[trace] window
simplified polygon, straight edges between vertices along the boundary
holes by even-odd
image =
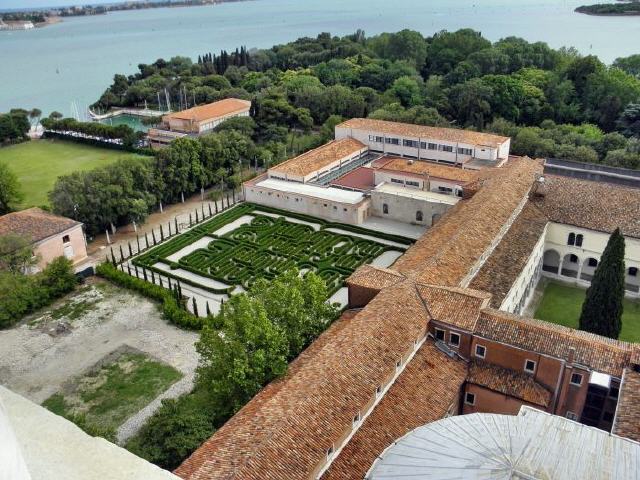
[[[444,341],[445,339],[445,331],[441,329],[436,328],[435,331],[435,337],[437,340]]]
[[[410,140],[405,140],[407,139],[403,140],[403,146],[408,147],[415,148],[419,148],[419,143],[418,141]]]
[[[388,214],[389,212],[388,204],[384,203],[383,206],[383,214]]]
[[[609,391],[609,396],[613,398],[618,398],[619,392],[619,388],[615,387],[611,387]]]
[[[326,453],[327,457],[327,459],[330,459],[334,452],[334,446],[332,445],[331,447],[327,449]]]
[[[575,421],[579,420],[578,419],[577,415],[573,412],[569,411],[567,411],[566,416],[566,418]]]
[[[573,373],[571,376],[570,382],[572,385],[579,386],[582,384],[583,376],[582,374],[577,373]]]
[[[416,221],[421,222],[423,221],[423,213],[421,211],[417,211],[416,214]]]
[[[591,258],[589,258],[588,261],[588,266],[591,267],[597,267],[598,263],[597,259]]]
[[[460,342],[460,336],[458,333],[450,332],[449,337],[449,343],[454,346],[459,346]]]
[[[441,150],[445,152],[453,152],[453,146],[443,145],[441,145]]]
[[[628,275],[631,276],[636,277],[638,274],[638,268],[636,267],[629,267],[628,271]]]
[[[576,255],[572,254],[569,257],[569,262],[572,263],[577,263],[578,261],[578,257]]]
[[[361,418],[361,415],[359,411],[353,418],[353,424],[355,425],[360,422]]]
[[[582,234],[578,234],[577,236],[576,234],[575,246],[580,247],[583,245],[583,236]]]
[[[402,365],[402,360],[398,360],[396,363],[396,370],[399,370]]]
[[[420,148],[422,149],[426,149],[427,147],[427,143],[425,142],[420,142]]]
[[[530,373],[534,373],[535,371],[536,366],[536,362],[532,360],[526,360],[525,362],[524,371]]]
[[[333,210],[337,210],[337,206],[333,206]]]
[[[64,235],[62,239],[63,243],[69,243],[70,241],[70,236],[68,235]]]
[[[347,212],[347,208],[343,208],[343,211],[346,212]]]
[[[438,190],[441,192],[450,193],[454,190],[452,188],[440,186],[439,185]]]
[[[468,392],[466,392],[465,395],[465,401],[464,399],[465,404],[471,405],[471,406],[475,405],[475,394]]]
[[[430,150],[438,150],[438,144],[432,143],[428,143],[427,149],[428,148]]]
[[[376,387],[376,397],[380,395],[382,388],[380,385]]]
[[[568,236],[567,244],[572,246],[575,245],[575,240],[576,238],[575,233],[571,232]]]
[[[475,352],[475,356],[481,358],[485,358],[486,352],[486,347],[482,345],[476,345]]]
[[[457,150],[458,153],[464,155],[472,155],[472,149],[459,147]]]
[[[415,187],[419,187],[419,182],[415,181],[411,181],[407,180],[405,183],[406,185]]]
[[[607,422],[612,422],[614,417],[614,414],[610,412],[604,412],[603,415],[603,420]]]
[[[384,138],[380,136],[376,136],[375,139],[376,142],[379,143],[384,143]]]
[[[399,139],[397,138],[386,138],[385,141],[387,144],[398,145],[400,144]]]
[[[326,208],[328,205],[325,203],[322,205]]]
[[[404,184],[404,181],[400,179],[391,178],[391,182],[394,183],[400,184]]]

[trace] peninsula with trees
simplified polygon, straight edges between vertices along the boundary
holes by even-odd
[[[580,6],[575,9],[576,12],[590,15],[603,16],[635,16],[640,15],[640,1],[635,0],[631,1],[618,1],[617,3],[597,4]]]

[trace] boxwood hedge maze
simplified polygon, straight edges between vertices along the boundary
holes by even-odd
[[[271,278],[291,268],[316,272],[326,281],[332,294],[342,286],[345,279],[360,265],[371,262],[387,251],[402,252],[414,241],[404,237],[376,232],[356,226],[325,221],[317,218],[254,204],[244,203],[224,212],[157,246],[134,258],[131,264],[218,294],[229,294],[238,286],[248,289],[257,278]],[[218,230],[238,220],[239,226],[234,229],[226,228],[224,233],[217,234]],[[195,274],[191,275],[178,274],[177,269]],[[196,241],[202,248],[188,248]],[[184,249],[184,256],[177,253]],[[202,281],[196,281],[196,277],[202,277]]]

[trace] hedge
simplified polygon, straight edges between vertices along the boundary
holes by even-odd
[[[204,319],[196,316],[187,311],[183,306],[179,304],[171,291],[162,287],[137,278],[119,270],[112,263],[103,263],[96,268],[96,273],[100,276],[109,280],[123,287],[136,291],[149,298],[162,302],[162,308],[163,316],[170,322],[185,329],[196,330],[200,330],[204,323]]]

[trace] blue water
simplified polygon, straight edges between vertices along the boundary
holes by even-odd
[[[573,9],[587,0],[394,0],[256,0],[202,7],[159,9],[119,12],[101,16],[69,18],[62,23],[32,31],[0,32],[0,112],[16,106],[27,108],[37,107],[46,112],[57,110],[65,114],[72,113],[72,102],[79,111],[94,102],[111,82],[114,73],[134,73],[138,64],[178,55],[194,57],[201,53],[245,45],[249,47],[267,47],[324,31],[339,35],[350,33],[361,27],[368,34],[411,28],[428,35],[443,29],[452,30],[468,27],[478,30],[491,40],[513,35],[532,41],[545,41],[553,47],[573,46],[583,53],[593,53],[608,63],[620,56],[640,53],[640,17],[596,17],[574,13]]]

